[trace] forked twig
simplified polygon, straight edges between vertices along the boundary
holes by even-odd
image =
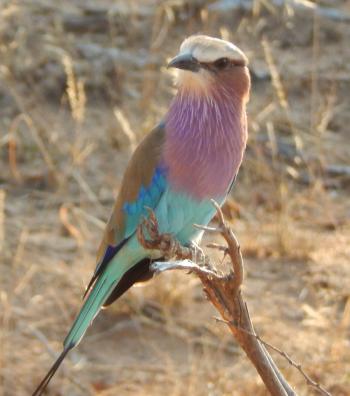
[[[137,234],[140,242],[146,249],[159,250],[168,261],[174,257],[176,261],[156,262],[151,265],[151,269],[156,272],[180,269],[195,273],[201,281],[205,292],[211,302],[216,308],[222,317],[221,321],[228,325],[235,339],[251,361],[258,372],[270,394],[274,396],[296,396],[296,393],[280,371],[265,347],[270,348],[282,355],[286,360],[302,374],[308,384],[325,396],[330,396],[330,393],[319,384],[311,379],[303,370],[300,365],[296,363],[284,352],[262,340],[255,332],[246,303],[243,299],[241,289],[244,278],[244,268],[243,259],[238,241],[230,228],[226,223],[220,206],[213,200],[219,220],[219,228],[195,225],[196,228],[211,232],[219,232],[225,240],[227,246],[212,244],[208,247],[217,248],[229,256],[234,270],[224,275],[219,273],[210,262],[208,256],[202,255],[201,265],[196,263],[197,254],[196,249],[182,245],[170,234],[163,234],[159,232],[157,219],[153,211],[149,208],[149,217],[142,222],[138,229]]]
[[[276,352],[285,359],[286,359],[289,364],[298,370],[305,380],[308,385],[316,389],[319,393],[324,395],[331,396],[331,394],[320,384],[312,379],[304,370],[301,364],[296,362],[284,351],[271,344],[266,341],[259,335],[255,333],[251,333],[241,327],[239,330],[243,331],[249,334],[257,339],[261,343],[266,347],[271,349]],[[213,317],[217,322],[221,322],[226,324],[230,324],[225,320],[218,317]],[[230,323],[231,325],[235,325],[234,323]]]

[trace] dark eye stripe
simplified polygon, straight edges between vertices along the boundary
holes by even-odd
[[[219,69],[223,69],[225,68],[231,63],[229,59],[225,57],[219,59],[214,62],[214,66]]]
[[[215,61],[210,63],[206,62],[200,62],[201,67],[208,70],[215,71],[227,69],[227,68],[236,66],[240,66],[242,67],[247,65],[246,61],[243,59],[234,59],[224,58],[220,58]]]

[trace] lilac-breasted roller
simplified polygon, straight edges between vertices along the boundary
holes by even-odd
[[[63,351],[32,396],[40,396],[68,352],[78,344],[89,326],[102,307],[110,305],[135,283],[153,277],[149,267],[151,260],[161,259],[159,251],[146,250],[139,242],[136,233],[141,218],[148,215],[147,208],[152,208],[157,218],[160,232],[171,233],[180,243],[188,245],[199,240],[202,234],[192,224],[208,224],[215,212],[211,199],[223,204],[234,181],[242,161],[247,139],[246,104],[249,96],[250,82],[246,56],[239,48],[227,41],[202,35],[195,35],[186,39],[182,44],[178,55],[169,62],[168,67],[177,68],[177,92],[171,103],[168,111],[159,125],[146,136],[136,149],[126,169],[115,205],[98,252],[97,265],[86,292],[83,305],[64,342]]]

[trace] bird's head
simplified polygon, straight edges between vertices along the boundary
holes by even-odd
[[[244,53],[236,46],[230,42],[224,40],[203,35],[194,35],[185,39],[181,45],[179,53],[168,64],[168,68],[174,68],[178,69],[176,80],[178,87],[182,90],[189,93],[208,96],[211,92],[215,92],[218,87],[227,88],[235,94],[244,97],[248,97],[250,82],[249,74],[247,66],[248,60]]]

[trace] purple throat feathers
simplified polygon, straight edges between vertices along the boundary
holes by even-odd
[[[200,200],[212,198],[219,198],[225,196],[241,164],[247,140],[247,132],[245,106],[242,99],[233,92],[226,88],[221,88],[212,96],[189,94],[180,90],[175,97],[165,118],[166,134],[164,157],[164,162],[168,169],[168,180],[173,189],[179,191],[186,191],[195,198]]]

